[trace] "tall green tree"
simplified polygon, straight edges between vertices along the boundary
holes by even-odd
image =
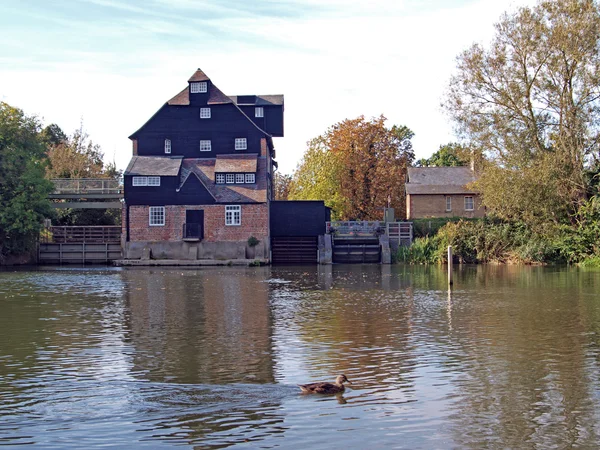
[[[466,166],[470,164],[470,150],[461,144],[455,143],[449,143],[444,145],[440,145],[439,149],[429,158],[422,158],[415,163],[415,166],[420,167],[445,167]]]
[[[43,219],[51,214],[51,208],[47,196],[52,190],[52,184],[44,178],[46,159],[45,152],[46,148],[40,135],[41,127],[36,117],[26,116],[22,110],[0,101],[0,261],[9,255],[15,255],[32,250],[42,227]]]
[[[451,80],[445,107],[456,124],[458,132],[475,147],[485,149],[491,164],[483,173],[480,184],[485,207],[502,217],[529,220],[540,222],[574,220],[580,206],[585,203],[589,186],[586,167],[590,160],[598,157],[600,146],[600,14],[597,2],[593,0],[542,0],[536,6],[519,8],[516,12],[504,14],[496,26],[495,36],[487,49],[477,44],[459,55],[457,72]]]
[[[401,126],[385,127],[386,118],[382,116],[368,120],[361,116],[355,119],[349,119],[334,125],[323,135],[312,140],[303,160],[294,175],[290,198],[295,199],[322,199],[333,209],[334,217],[343,219],[380,220],[383,216],[383,208],[387,206],[394,207],[401,215],[405,210],[404,187],[407,166],[411,164],[414,157],[411,140],[414,134],[407,127]]]

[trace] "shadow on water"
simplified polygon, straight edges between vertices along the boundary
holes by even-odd
[[[324,447],[339,446],[385,448],[401,443],[409,448],[594,446],[600,436],[596,418],[600,412],[599,390],[600,274],[560,268],[493,266],[455,266],[455,287],[448,291],[445,267],[335,265],[312,267],[165,269],[62,268],[0,272],[0,443],[60,448],[135,443],[136,447],[160,448],[181,445],[224,447],[244,442],[261,446]],[[342,372],[354,383],[340,396],[300,395],[296,383],[331,381]]]

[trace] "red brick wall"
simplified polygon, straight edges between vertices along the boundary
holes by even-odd
[[[149,206],[129,206],[130,241],[178,241],[182,239],[183,225],[186,215],[186,210],[199,209],[204,211],[204,241],[208,242],[231,241],[246,241],[251,235],[263,241],[268,235],[268,204],[242,204],[241,209],[241,226],[225,226],[225,205],[179,206],[170,205],[165,206],[165,226],[149,226]]]

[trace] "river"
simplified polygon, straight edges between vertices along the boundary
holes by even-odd
[[[331,266],[185,269],[45,267],[0,271],[0,445],[24,445],[29,448],[68,449],[108,446],[134,448],[222,448],[238,445],[245,448],[572,448],[600,447],[600,272],[561,267],[456,266],[454,289],[448,291],[444,267],[335,265]],[[343,372],[351,382],[342,396],[301,395],[296,383],[333,380]]]

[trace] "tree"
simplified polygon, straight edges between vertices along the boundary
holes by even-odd
[[[52,184],[44,179],[45,161],[45,148],[40,135],[41,125],[35,117],[26,116],[21,110],[0,101],[0,261],[9,255],[16,255],[32,250],[42,225],[43,219],[51,214],[51,208],[47,196],[52,190]]]
[[[465,166],[470,164],[470,152],[468,148],[456,143],[449,143],[440,146],[437,152],[433,153],[430,158],[423,158],[416,162],[415,166],[420,167],[446,167]]]
[[[323,135],[312,140],[306,153],[294,176],[290,198],[303,199],[323,199],[334,211],[334,217],[343,219],[380,220],[383,215],[383,207],[390,206],[401,212],[405,210],[404,188],[406,168],[414,158],[411,140],[414,134],[406,127],[394,126],[388,130],[385,125],[386,118],[382,116],[368,121],[361,116],[356,119],[344,121],[334,125]]]
[[[493,212],[502,217],[540,222],[574,220],[580,205],[585,203],[589,190],[586,167],[592,159],[598,159],[600,133],[600,55],[597,50],[600,43],[600,13],[595,0],[542,0],[534,8],[523,7],[511,14],[504,14],[496,27],[496,34],[488,50],[476,44],[458,57],[457,73],[452,78],[444,106],[457,125],[457,130],[473,147],[485,150],[490,163],[483,173],[479,186],[482,191],[484,204]]]
[[[278,172],[274,173],[273,181],[274,199],[277,200],[288,200],[288,198],[292,180],[292,176],[287,174],[282,174]]]

